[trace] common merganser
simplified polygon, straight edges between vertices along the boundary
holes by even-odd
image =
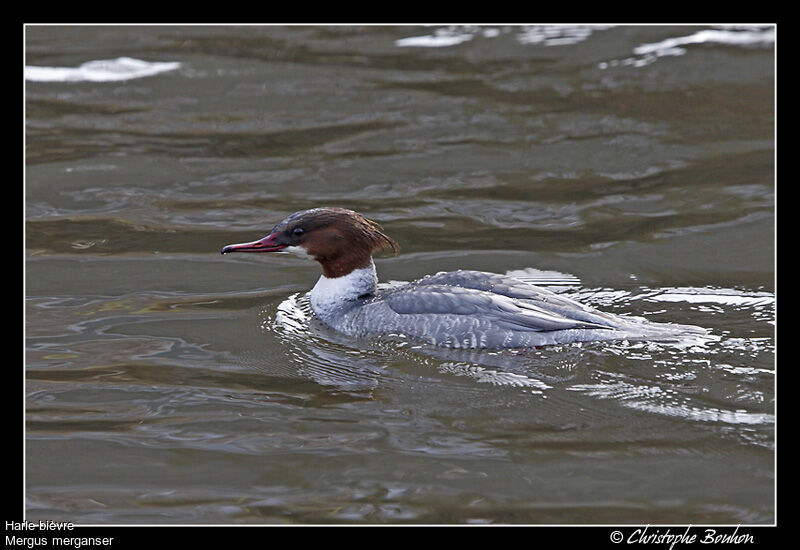
[[[403,335],[444,347],[467,348],[517,348],[602,340],[673,340],[683,334],[705,332],[698,327],[673,324],[660,324],[608,314],[510,276],[477,271],[440,272],[398,287],[380,290],[372,254],[383,248],[391,248],[397,255],[399,247],[378,224],[351,210],[332,207],[325,207],[296,212],[277,224],[267,236],[259,240],[225,246],[220,253],[245,252],[288,252],[315,260],[322,265],[322,275],[310,293],[310,303],[315,315],[324,325],[350,336]]]

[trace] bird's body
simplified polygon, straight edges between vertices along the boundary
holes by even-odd
[[[335,330],[351,336],[402,335],[441,346],[460,348],[515,348],[600,340],[671,340],[683,334],[702,332],[697,326],[653,323],[605,313],[513,277],[485,272],[464,270],[437,273],[400,286],[380,290],[371,253],[384,246],[398,247],[375,223],[352,211],[335,208],[320,208],[295,213],[276,226],[268,236],[258,241],[226,246],[222,252],[272,252],[284,250],[307,256],[322,263],[323,273],[310,294],[311,307],[319,321]]]

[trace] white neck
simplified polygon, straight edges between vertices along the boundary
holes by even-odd
[[[322,275],[310,293],[311,306],[316,315],[324,322],[354,301],[360,296],[374,294],[377,288],[377,276],[374,264],[370,258],[370,263],[367,267],[355,270],[344,276],[333,278],[328,278]]]

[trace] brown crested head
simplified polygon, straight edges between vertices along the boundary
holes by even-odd
[[[368,266],[373,253],[384,248],[391,248],[396,254],[399,250],[397,243],[385,234],[380,225],[351,210],[334,207],[325,207],[296,212],[289,216],[273,228],[268,236],[258,241],[225,247],[223,253],[240,251],[253,252],[265,252],[281,250],[292,247],[299,247],[322,265],[324,275],[329,278],[339,277],[347,274],[353,270]]]

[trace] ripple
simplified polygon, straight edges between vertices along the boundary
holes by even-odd
[[[621,405],[642,411],[681,418],[695,422],[715,422],[742,425],[773,425],[775,421],[774,414],[702,405],[695,402],[689,397],[683,396],[673,388],[658,385],[640,384],[622,381],[594,384],[577,384],[567,389],[584,392],[589,396],[616,401]]]
[[[371,390],[377,387],[379,378],[382,382],[388,376],[380,366],[382,361],[390,359],[376,354],[372,349],[369,355],[361,355],[358,350],[349,346],[346,342],[336,343],[336,334],[331,334],[313,318],[307,294],[295,293],[280,303],[273,314],[268,310],[261,310],[261,331],[277,335],[285,347],[287,353],[298,366],[298,374],[305,376],[324,386],[334,386],[341,389],[354,390]]]

